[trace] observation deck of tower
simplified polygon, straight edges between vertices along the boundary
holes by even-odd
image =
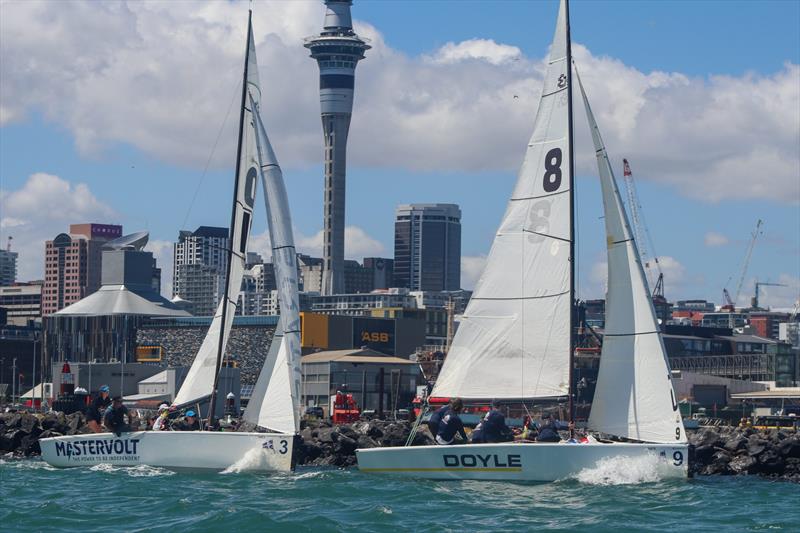
[[[326,12],[323,31],[317,36],[306,38],[304,46],[310,50],[310,57],[317,61],[320,72],[320,92],[321,114],[324,142],[324,232],[322,293],[327,295],[344,293],[344,257],[346,146],[353,104],[354,76],[356,66],[370,46],[353,31],[350,10],[353,0],[325,0]]]

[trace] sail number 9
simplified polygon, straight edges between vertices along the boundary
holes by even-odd
[[[545,155],[545,169],[546,171],[543,177],[543,187],[546,192],[550,193],[558,190],[561,184],[562,176],[561,166],[562,160],[562,150],[559,148],[553,148]]]
[[[683,458],[683,453],[680,451],[675,451],[673,454],[673,463],[675,466],[679,466],[683,464],[684,456]]]

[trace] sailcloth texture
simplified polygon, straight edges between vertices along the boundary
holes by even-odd
[[[296,253],[294,244],[288,200],[282,173],[260,116],[258,102],[252,101],[260,166],[272,252],[272,259],[275,271],[280,309],[280,337],[273,338],[273,345],[278,342],[274,361],[266,361],[262,374],[270,373],[261,403],[252,404],[255,411],[246,413],[245,418],[261,426],[277,431],[289,433],[299,431],[299,404],[301,380],[300,365],[301,345]],[[263,379],[260,375],[257,386]]]
[[[673,388],[668,361],[636,244],[608,157],[605,147],[582,84],[578,79],[595,148],[601,184],[607,239],[608,286],[605,308],[605,327],[598,379],[588,425],[592,430],[646,442],[665,443],[686,442],[686,437]]]
[[[255,133],[253,126],[251,107],[243,102],[242,119],[240,124],[241,148],[237,165],[238,172],[235,183],[232,225],[229,235],[229,274],[226,278],[225,291],[205,338],[177,395],[174,404],[179,405],[190,404],[211,394],[217,372],[217,360],[220,347],[220,336],[222,336],[222,351],[226,347],[232,324],[245,266],[246,253],[251,227],[253,209],[256,195],[258,172],[258,160]],[[259,79],[252,30],[249,26],[248,33],[248,51],[245,76],[249,94],[256,102],[260,101]],[[223,310],[225,306],[225,320],[223,324]]]
[[[441,397],[518,399],[561,396],[568,394],[571,308],[570,240],[571,232],[570,164],[567,58],[567,30],[566,7],[562,1],[534,129],[514,191],[492,245],[485,267],[462,319],[432,394]]]

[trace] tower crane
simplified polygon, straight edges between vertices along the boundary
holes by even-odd
[[[623,159],[624,170],[623,174],[627,192],[628,205],[633,226],[634,237],[645,268],[645,272],[650,285],[654,287],[652,296],[664,299],[663,273],[647,226],[645,222],[642,207],[638,197],[630,166],[627,159]],[[652,255],[653,268],[648,258],[648,244]],[[652,283],[655,276],[655,284]]]
[[[751,235],[746,251],[743,263],[742,262],[741,272],[735,293],[732,302],[728,292],[727,291],[727,284],[732,280],[732,275],[728,280],[724,289],[723,290],[723,294],[727,305],[734,306],[738,301],[744,281],[749,265],[753,250],[758,236],[763,233],[761,229],[763,225],[763,221],[758,219],[756,226]]]
[[[768,286],[785,287],[788,285],[779,283],[760,282],[756,280],[755,285],[755,289],[754,296],[751,300],[751,307],[754,309],[759,309],[759,288],[762,286]]]

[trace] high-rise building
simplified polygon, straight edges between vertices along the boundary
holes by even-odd
[[[42,293],[42,315],[47,316],[95,292],[101,286],[102,264],[102,250],[104,243],[122,236],[122,226],[105,224],[88,223],[70,225],[69,234],[63,232],[45,244],[45,281]]]
[[[179,240],[174,244],[173,295],[189,302],[187,306],[192,314],[200,316],[213,315],[223,295],[227,265],[228,229],[220,227],[201,226],[193,232],[182,230],[179,234]]]
[[[12,325],[23,326],[27,324],[29,320],[34,320],[41,317],[41,301],[43,281],[35,281],[26,283],[18,283],[12,286],[4,286],[0,287],[0,308],[5,308],[7,315],[7,322]]]
[[[345,289],[344,254],[345,204],[346,146],[353,104],[354,74],[356,66],[370,46],[353,32],[350,10],[353,0],[325,0],[326,12],[323,31],[319,35],[307,38],[305,46],[317,62],[320,70],[320,92],[321,112],[324,140],[324,235],[322,275],[322,293],[327,295],[342,293]]]
[[[366,257],[363,260],[363,265],[370,273],[372,280],[372,290],[379,289],[387,289],[396,286],[393,281],[394,261],[388,258]]]
[[[16,282],[18,253],[7,250],[0,250],[0,286],[8,286],[12,285]]]
[[[395,233],[394,285],[416,291],[452,291],[460,289],[461,231],[461,210],[456,204],[408,204],[398,206],[396,210]]]

